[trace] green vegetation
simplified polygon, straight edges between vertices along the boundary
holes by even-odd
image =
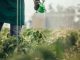
[[[6,28],[4,29],[0,32],[0,60],[80,60],[80,30],[66,30],[68,29],[64,30],[65,29],[61,30],[53,30],[55,31],[47,30],[41,30],[29,29],[25,29],[22,31],[20,36],[18,37],[20,38],[18,38],[14,36],[12,37],[13,36],[9,36],[9,29]]]

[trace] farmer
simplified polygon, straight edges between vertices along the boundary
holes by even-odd
[[[15,35],[16,36],[17,34],[18,36],[21,30],[23,24],[24,26],[24,0],[0,0],[0,32],[4,23],[10,23],[10,35],[13,36]],[[34,2],[34,9],[37,11],[39,7],[40,1],[41,0],[33,0]]]
[[[24,25],[24,0],[0,0],[0,32],[4,23],[10,23],[10,34],[11,36],[16,35],[18,35],[21,29],[22,25]]]

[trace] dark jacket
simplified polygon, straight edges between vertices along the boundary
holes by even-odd
[[[13,24],[14,25],[23,25],[24,23],[24,0],[0,0],[0,22],[9,23]]]

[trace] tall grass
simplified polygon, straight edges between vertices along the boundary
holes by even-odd
[[[9,32],[8,34],[9,29],[5,29],[1,32],[0,33],[0,60],[80,60],[80,30],[61,30],[57,31],[53,30],[55,31],[45,30],[40,30],[30,29],[26,29],[22,31],[20,37],[19,35],[19,40],[17,43],[17,38],[13,36],[9,36]]]

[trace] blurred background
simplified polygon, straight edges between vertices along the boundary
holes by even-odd
[[[79,27],[80,21],[80,1],[78,0],[45,0],[45,3],[44,3],[46,10],[46,12],[42,14],[43,13],[35,13],[34,7],[34,3],[33,0],[25,0],[25,27],[30,28],[48,28],[52,29],[57,28],[65,28],[63,27],[72,28],[79,28],[80,26]],[[5,26],[9,26],[9,24],[5,24],[7,25],[3,25]]]

